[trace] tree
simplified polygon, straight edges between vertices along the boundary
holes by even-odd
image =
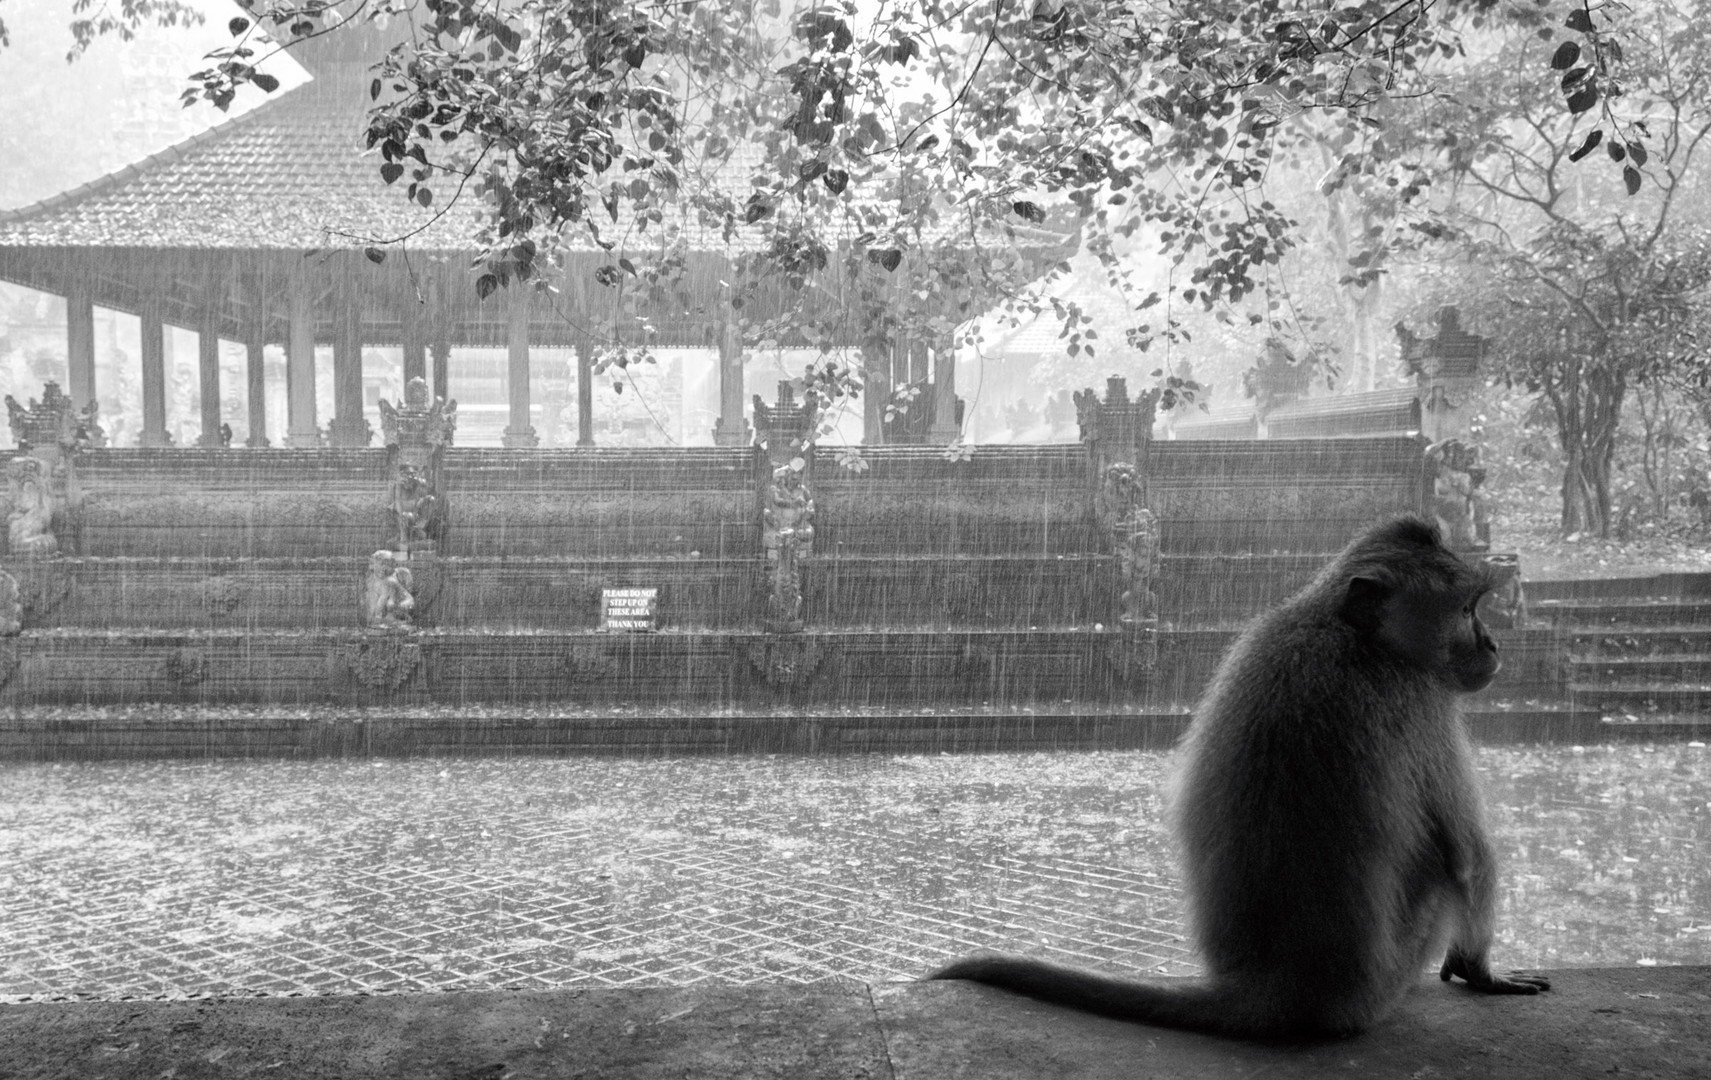
[[[751,340],[833,341],[898,333],[944,341],[970,314],[996,303],[1038,310],[1041,266],[1016,256],[1059,207],[1072,212],[1086,247],[1132,300],[1131,346],[1178,338],[1180,305],[1216,309],[1270,288],[1276,263],[1296,241],[1299,225],[1266,196],[1265,183],[1293,118],[1309,113],[1344,156],[1359,158],[1387,103],[1430,92],[1434,63],[1459,56],[1462,33],[1498,25],[1541,26],[1543,0],[1079,0],[899,0],[861,12],[848,0],[786,10],[771,0],[407,0],[248,0],[252,16],[232,19],[233,44],[196,76],[188,95],[227,104],[236,85],[267,79],[255,66],[263,52],[385,18],[393,45],[377,58],[368,135],[382,178],[425,207],[479,197],[489,209],[473,283],[480,293],[550,273],[565,236],[580,233],[611,257],[594,271],[600,284],[652,304],[672,300],[686,240],[716,238],[739,254],[729,303],[736,307],[747,289],[784,288],[803,298],[786,316],[744,328]],[[1595,81],[1607,114],[1621,73],[1606,31],[1583,6],[1568,27],[1599,60],[1566,103],[1578,111]],[[1182,270],[1162,293],[1131,277],[1116,243],[1145,224]],[[1061,306],[1066,353],[1098,352],[1073,301]],[[828,393],[856,388],[858,368],[833,364],[808,377]],[[160,18],[177,0],[121,0],[124,19]],[[845,301],[827,316],[814,292],[834,279]],[[408,237],[368,237],[372,259]],[[1163,406],[1171,406],[1183,382],[1165,376]]]
[[[1706,366],[1697,331],[1708,310],[1705,289],[1711,282],[1711,208],[1691,195],[1705,180],[1702,147],[1711,130],[1711,39],[1704,30],[1711,8],[1704,0],[1661,0],[1645,9],[1618,15],[1609,48],[1625,40],[1650,42],[1651,48],[1631,50],[1629,90],[1618,107],[1629,128],[1650,137],[1643,143],[1604,122],[1584,123],[1592,104],[1582,96],[1564,116],[1551,91],[1521,73],[1544,57],[1565,73],[1561,83],[1571,89],[1588,76],[1577,48],[1531,36],[1511,36],[1487,56],[1443,78],[1441,92],[1419,118],[1424,130],[1437,130],[1444,201],[1438,207],[1437,225],[1468,261],[1458,290],[1464,307],[1484,313],[1502,376],[1543,395],[1550,405],[1564,457],[1562,529],[1607,536],[1611,525],[1611,469],[1624,399],[1634,384],[1675,377],[1704,383]],[[1620,175],[1575,170],[1574,163],[1596,152],[1618,166]]]

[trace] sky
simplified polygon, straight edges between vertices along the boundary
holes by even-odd
[[[204,54],[231,41],[227,21],[243,12],[232,0],[189,0],[207,15],[203,26],[170,28],[144,27],[130,43],[111,37],[98,40],[81,59],[68,64],[73,0],[0,0],[0,13],[12,43],[0,55],[0,155],[0,210],[20,208],[121,168],[258,105],[269,96],[252,87],[243,89],[227,114],[202,101],[186,109],[178,101],[189,74],[208,65]],[[287,56],[281,55],[261,66],[281,80],[280,94],[308,80],[305,71]]]

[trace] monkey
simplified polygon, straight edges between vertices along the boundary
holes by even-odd
[[[1385,1018],[1437,955],[1440,977],[1491,994],[1533,995],[1551,986],[1540,974],[1495,972],[1489,963],[1496,903],[1496,865],[1459,698],[1488,686],[1500,668],[1497,647],[1478,618],[1478,603],[1491,584],[1490,572],[1447,549],[1435,524],[1407,515],[1377,525],[1352,541],[1303,589],[1247,626],[1225,654],[1197,705],[1179,750],[1168,805],[1180,859],[1188,924],[1207,973],[1199,979],[1127,980],[1015,955],[976,953],[926,975],[927,980],[967,979],[1092,1013],[1221,1035],[1269,1040],[1350,1036]]]

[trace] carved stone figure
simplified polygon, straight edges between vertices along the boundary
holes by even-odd
[[[0,570],[0,637],[18,635],[22,629],[23,610],[21,593],[17,579],[7,572]]]
[[[410,590],[411,574],[400,553],[382,549],[374,553],[370,559],[365,590],[365,620],[368,627],[386,629],[403,629],[411,626],[414,618],[415,602]]]
[[[775,469],[767,488],[766,504],[762,512],[763,546],[769,560],[777,560],[782,536],[787,532],[793,535],[795,555],[802,556],[812,554],[814,501],[801,471],[786,464]]]
[[[1478,450],[1458,440],[1451,439],[1432,444],[1426,449],[1426,462],[1431,485],[1431,512],[1443,533],[1447,546],[1460,551],[1485,551],[1489,546],[1489,521],[1485,497],[1481,489],[1487,472],[1478,465]]]
[[[13,553],[28,555],[50,554],[68,545],[74,548],[82,494],[73,463],[76,452],[105,440],[95,420],[97,409],[93,403],[80,412],[52,381],[45,384],[42,399],[24,407],[9,395],[5,398],[11,427],[21,452],[12,464],[21,470],[7,473],[13,496],[13,509],[8,522],[9,531],[15,534]],[[27,459],[37,463],[33,470],[18,464]]]
[[[1119,587],[1118,622],[1126,626],[1140,625],[1156,617],[1157,603],[1155,584],[1159,555],[1159,534],[1156,516],[1142,505],[1142,487],[1138,470],[1129,462],[1115,462],[1106,468],[1095,502],[1096,519],[1108,535],[1110,550],[1116,558]]]
[[[398,524],[398,534],[395,540],[395,550],[406,553],[432,548],[440,531],[442,502],[419,468],[406,461],[401,461],[397,467],[392,486],[391,508]]]
[[[1482,617],[1489,626],[1501,628],[1520,628],[1526,623],[1527,607],[1519,566],[1519,556],[1512,554],[1487,554],[1481,559],[1493,572],[1493,587],[1482,609]]]
[[[769,569],[770,583],[768,599],[768,629],[775,633],[795,633],[803,630],[804,624],[801,612],[803,600],[801,586],[796,531],[786,528],[779,533],[776,547],[768,553],[773,562]]]
[[[38,557],[56,554],[60,545],[51,530],[53,509],[42,462],[33,456],[19,456],[7,464],[7,476],[11,508],[8,518],[9,550],[14,557]]]
[[[450,517],[442,481],[442,467],[445,449],[451,444],[456,424],[457,402],[430,398],[425,378],[415,377],[406,384],[404,401],[396,407],[384,399],[380,401],[383,434],[388,451],[389,481],[387,512],[390,522],[388,545],[401,552],[432,550],[443,538]]]
[[[1140,625],[1156,618],[1158,609],[1156,584],[1159,553],[1159,536],[1156,516],[1149,510],[1141,508],[1114,537],[1121,591],[1119,599],[1119,623],[1126,626]]]

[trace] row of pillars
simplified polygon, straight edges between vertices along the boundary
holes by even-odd
[[[950,443],[958,434],[954,385],[954,350],[947,341],[932,351],[925,341],[867,342],[862,351],[869,370],[864,417],[865,442],[884,442],[884,409],[895,385],[933,382],[933,415],[928,418],[929,442]],[[315,369],[317,279],[306,265],[291,272],[286,283],[287,430],[284,445],[296,448],[317,448],[323,441],[316,414]],[[362,313],[354,272],[336,272],[332,294],[334,409],[324,440],[334,447],[367,447],[373,434],[363,414]],[[531,291],[514,287],[506,291],[509,413],[502,444],[510,448],[534,448],[540,441],[531,423],[530,348]],[[447,396],[450,322],[420,309],[443,313],[449,307],[442,292],[432,304],[405,303],[402,324],[403,382],[424,377],[435,396]],[[198,321],[201,447],[222,446],[218,299],[229,294],[230,279],[210,272],[205,296],[215,298]],[[141,446],[169,446],[166,424],[165,326],[157,303],[146,302],[140,312],[143,422]],[[68,396],[79,410],[96,401],[93,293],[85,283],[73,283],[67,293]],[[736,325],[726,324],[718,336],[720,412],[713,435],[716,445],[745,446],[753,437],[746,420],[742,344]],[[266,342],[259,318],[245,336],[248,447],[268,447],[263,353]],[[592,357],[580,350],[578,381],[578,445],[593,446]],[[248,284],[257,291],[250,309],[260,312],[269,307],[263,287],[253,279]]]
[[[323,443],[316,408],[316,279],[305,269],[288,278],[286,304],[287,447],[317,447]],[[333,300],[333,341],[334,414],[327,427],[326,442],[334,446],[368,446],[373,432],[363,415],[362,312],[353,281],[336,279]],[[166,424],[165,326],[157,303],[145,302],[140,313],[143,447],[169,446]],[[529,347],[529,294],[515,289],[505,299],[509,304],[508,350],[511,423],[505,430],[505,446],[532,447],[539,443],[530,422]],[[80,282],[67,289],[68,395],[79,410],[96,401],[93,291]],[[450,354],[449,326],[442,320],[431,326],[409,303],[403,321],[403,382],[418,377],[429,379],[436,395],[445,396]],[[193,329],[198,337],[201,446],[221,447],[221,384],[218,306],[210,305]],[[249,422],[248,447],[268,447],[264,358],[265,339],[258,320],[244,340],[247,352],[246,381]],[[586,377],[581,382],[582,431],[591,432],[592,398]],[[230,287],[226,279],[210,274],[207,296],[222,297]],[[253,310],[263,311],[267,297],[258,294]]]

